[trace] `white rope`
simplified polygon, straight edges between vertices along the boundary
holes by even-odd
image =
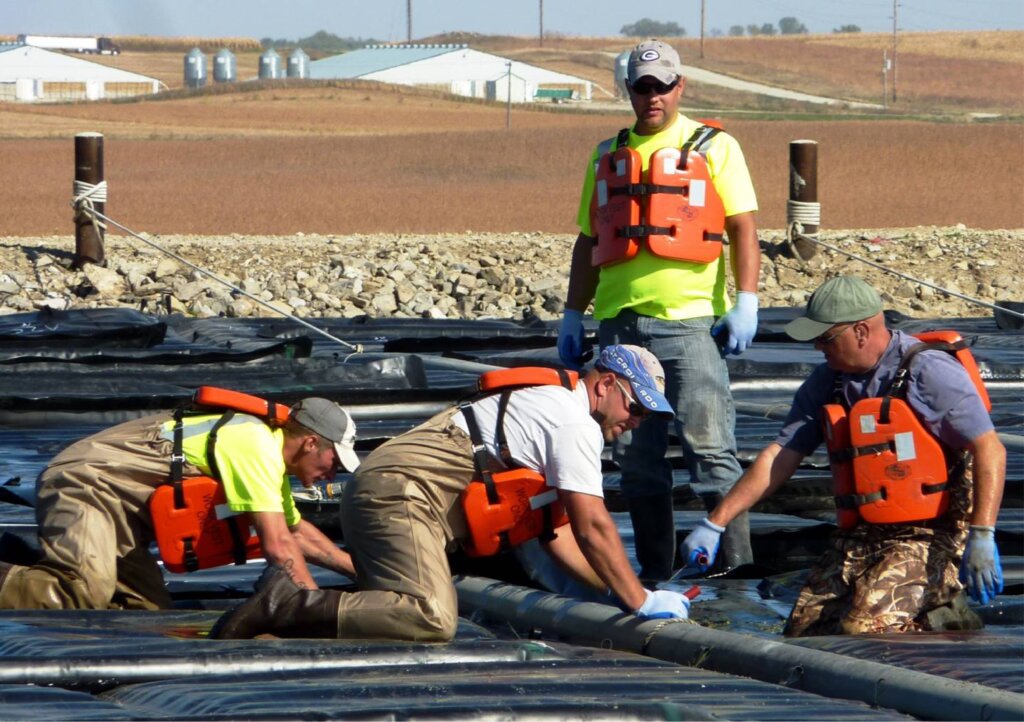
[[[809,202],[797,201],[791,199],[787,201],[787,224],[797,221],[804,225],[820,226],[820,213],[821,207],[819,202]]]
[[[956,297],[969,302],[995,310],[1004,312],[1020,318],[1024,318],[1024,313],[1019,312],[961,294],[929,282],[899,272],[853,253],[841,249],[835,246],[820,240],[803,234],[799,234],[800,238],[814,243],[836,252],[867,264],[878,269],[904,279],[933,289],[947,295]]]
[[[107,183],[104,179],[95,185],[76,179],[73,183],[73,198],[71,204],[75,211],[74,221],[78,223],[84,217],[91,222],[98,239],[102,241],[106,225],[99,220],[95,211],[95,203],[105,203],[107,199]]]
[[[308,322],[292,314],[288,313],[249,293],[237,286],[175,253],[157,244],[96,210],[90,203],[83,203],[81,212],[91,217],[94,222],[100,219],[198,272],[214,280],[235,292],[248,298],[256,303],[325,337],[352,350],[353,354],[345,357],[344,362],[353,355],[364,352],[363,344],[351,344]]]

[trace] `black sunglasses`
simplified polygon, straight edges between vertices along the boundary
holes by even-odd
[[[669,93],[678,85],[680,79],[678,76],[675,80],[668,84],[655,80],[654,81],[642,80],[630,84],[631,90],[638,95],[645,96],[653,92],[658,95],[663,95]]]

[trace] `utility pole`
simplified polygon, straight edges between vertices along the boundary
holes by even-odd
[[[887,77],[890,67],[888,56],[888,52],[883,48],[882,81],[882,105],[884,110],[887,105],[888,94],[887,87]]]
[[[539,46],[543,48],[544,38],[544,4],[543,0],[539,0]]]
[[[897,72],[898,68],[897,55],[898,0],[893,0],[893,24],[892,47],[892,101],[895,103],[897,99]]]
[[[705,29],[706,7],[706,0],[701,0],[701,19],[700,42],[700,58],[704,59],[704,47]]]
[[[510,59],[507,64],[508,72],[507,76],[508,84],[506,114],[506,130],[511,130],[512,87],[512,62]]]
[[[407,0],[407,43],[411,43],[413,35],[412,34],[412,0]]]

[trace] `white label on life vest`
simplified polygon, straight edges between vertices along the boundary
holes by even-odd
[[[866,434],[873,434],[876,430],[876,425],[874,417],[869,415],[864,415],[859,417],[859,421],[861,433]]]
[[[598,206],[603,206],[607,204],[608,200],[607,182],[604,180],[599,180],[597,183]]]
[[[215,506],[215,512],[217,520],[221,520],[239,515],[240,512],[232,511],[226,502],[225,504],[219,504]]]
[[[662,158],[662,166],[663,164],[662,173],[665,175],[672,175],[676,173],[678,165],[678,155],[674,159],[670,154],[666,154],[666,156]]]
[[[689,188],[689,205],[693,207],[704,207],[706,202],[706,181],[702,180],[691,180]]]
[[[530,501],[531,509],[534,510],[551,504],[555,502],[557,498],[557,492],[554,488],[548,491],[531,497]]]
[[[626,173],[626,162],[625,158],[621,158],[616,161],[616,176],[624,176]]]
[[[894,437],[894,442],[896,457],[898,461],[908,461],[916,459],[916,449],[912,432],[897,433]]]

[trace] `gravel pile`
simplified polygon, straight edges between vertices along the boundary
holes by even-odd
[[[136,239],[112,235],[105,240],[106,263],[72,270],[74,240],[69,236],[0,238],[0,315],[48,308],[130,307],[156,313],[176,312],[199,317],[219,316],[242,317],[276,315],[245,293],[284,312],[304,317],[389,317],[521,319],[531,315],[547,321],[561,317],[574,236],[522,232],[420,235],[166,236],[149,240],[243,290],[243,295]],[[1024,267],[1024,230],[976,231],[961,226],[824,232],[820,239],[842,250],[954,292],[992,303],[1024,297],[1018,277]],[[917,317],[988,316],[991,310],[887,273],[822,247],[807,262],[795,258],[782,232],[762,231],[761,306],[801,306],[817,284],[837,273],[856,273],[880,290],[889,308]]]

